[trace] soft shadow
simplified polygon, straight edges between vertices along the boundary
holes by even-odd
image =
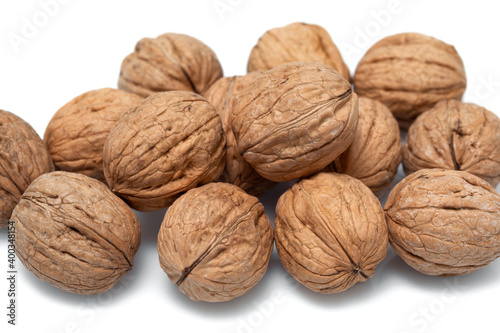
[[[151,212],[144,212],[134,211],[136,214],[141,224],[141,244],[147,244],[152,243],[156,246],[158,234],[159,230],[167,209],[166,208]]]
[[[290,181],[288,182],[278,183],[277,185],[259,197],[259,199],[264,206],[265,207],[265,211],[270,220],[274,226],[275,210],[277,202],[282,194],[292,186],[296,181]]]

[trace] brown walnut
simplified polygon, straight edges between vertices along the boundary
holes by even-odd
[[[195,301],[218,302],[227,301],[244,294],[260,280],[266,271],[273,248],[273,229],[261,203],[255,198],[234,185],[225,183],[212,183],[190,190],[180,197],[168,210],[162,223],[158,238],[158,252],[161,266],[172,282],[176,284],[181,291]]]
[[[275,228],[276,245],[281,262],[287,271],[298,281],[313,291],[327,294],[341,292],[351,287],[358,282],[363,282],[374,275],[376,266],[385,258],[388,246],[388,235],[383,210],[377,198],[361,181],[347,175],[332,173],[319,173],[308,179],[304,179],[296,183],[279,198],[276,209]]]
[[[295,62],[282,65],[271,70],[255,80],[237,97],[231,124],[240,154],[260,175],[272,181],[279,182],[297,179],[320,171],[346,150],[353,140],[358,117],[358,99],[350,84],[335,71],[328,66],[318,63]]]
[[[213,107],[202,97],[194,93],[182,91],[173,91],[155,94],[147,98],[139,105],[126,112],[109,135],[104,146],[104,172],[106,180],[111,190],[122,197],[135,209],[143,211],[151,211],[169,206],[179,194],[198,185],[215,181],[220,175],[224,167],[226,141],[220,118]]]
[[[75,98],[60,109],[51,119],[45,132],[44,138],[55,165],[58,170],[81,173],[104,182],[103,165],[103,146],[108,134],[125,112],[142,101],[142,97],[120,90],[109,88],[105,88],[85,93]]]
[[[222,68],[215,53],[207,46],[197,39],[183,34],[167,33],[155,38],[144,38],[137,43],[135,50],[123,60],[118,84],[119,88],[145,97],[158,92],[177,90],[191,91],[203,95],[209,87],[223,75]]]
[[[453,100],[440,102],[432,109],[420,115],[409,128],[403,152],[403,165],[407,174],[422,169],[435,168],[452,169],[466,171],[482,178],[487,181],[494,187],[500,182],[500,120],[494,113],[474,104],[463,103]]]
[[[16,252],[25,267],[38,278],[51,284],[59,289],[73,293],[86,295],[102,293],[108,290],[117,282],[119,278],[132,269],[134,256],[140,246],[141,232],[139,221],[131,209],[101,182],[81,174],[60,171],[42,175],[33,182],[23,195],[12,215],[16,230]]]
[[[387,200],[385,207],[390,243],[398,255],[402,257],[407,264],[424,274],[446,276],[466,274],[486,266],[500,256],[500,195],[486,182],[480,178],[463,171],[436,169],[423,169],[410,175],[394,187]]]
[[[6,227],[13,211],[23,193],[28,187],[30,183],[42,174],[49,172],[54,171],[54,166],[49,153],[44,143],[32,127],[26,122],[19,117],[7,111],[0,110],[0,228]]]

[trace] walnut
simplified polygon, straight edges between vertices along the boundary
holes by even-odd
[[[120,90],[105,88],[85,93],[75,98],[60,109],[52,118],[45,132],[44,139],[57,169],[67,171],[81,173],[104,182],[103,165],[103,146],[108,134],[123,114],[129,109],[142,101],[142,97]]]
[[[369,49],[358,65],[353,80],[356,92],[361,96],[377,100],[388,106],[398,120],[403,128],[407,128],[412,121],[421,113],[434,106],[437,102],[447,99],[461,99],[466,87],[466,77],[463,62],[454,47],[434,38],[415,33],[404,33],[384,38]]]
[[[49,153],[44,143],[32,127],[26,122],[17,116],[7,111],[0,110],[0,228],[6,228],[11,214],[23,193],[28,187],[30,183],[43,173],[54,171],[54,166]]]
[[[169,206],[180,193],[196,186],[216,180],[224,169],[226,140],[220,119],[215,110],[204,98],[194,93],[182,91],[173,91],[155,94],[147,98],[139,105],[126,112],[109,135],[104,146],[104,175],[111,190],[123,198],[135,209],[142,211],[151,211]]]
[[[298,61],[319,62],[329,66],[334,69],[347,80],[350,81],[350,73],[341,56],[337,48],[327,31],[319,25],[315,25],[303,23],[294,23],[286,26],[269,30],[262,36],[252,50],[248,62],[248,71],[267,71],[273,68],[286,63]]]
[[[172,282],[176,284],[181,291],[195,301],[218,302],[227,301],[244,294],[260,280],[266,271],[273,248],[273,229],[261,203],[254,197],[247,194],[235,185],[223,183],[213,183],[190,190],[179,198],[168,210],[162,223],[158,238],[158,252],[161,266]]]
[[[341,154],[352,142],[358,118],[358,99],[348,82],[328,66],[318,63],[294,62],[274,68],[252,82],[236,99],[232,121],[232,127],[240,154],[260,175],[272,181],[279,182],[300,178],[320,171]]]
[[[487,181],[494,187],[500,182],[500,120],[496,115],[482,107],[472,104],[463,103],[453,100],[439,102],[433,109],[424,113],[410,126],[406,140],[403,154],[404,158],[403,162],[406,173],[410,173],[420,169],[437,168],[452,169],[466,171],[482,178]]]
[[[446,276],[466,274],[486,266],[500,256],[500,195],[486,182],[478,177],[463,171],[435,169],[423,169],[412,174],[396,185],[389,195],[385,207],[390,243],[398,255],[402,257],[407,264],[424,274]]]
[[[233,104],[236,96],[242,91],[256,78],[262,75],[260,72],[252,72],[244,76],[238,76],[221,78],[214,84],[210,88],[205,95],[206,99],[213,105],[221,118],[223,127],[227,138],[227,146],[225,168],[220,178],[221,181],[233,184],[241,188],[251,195],[257,196],[263,193],[275,185],[275,183],[266,179],[259,175],[243,157],[239,154],[237,146],[231,126],[231,120],[233,112]]]
[[[137,43],[135,50],[123,60],[118,84],[119,88],[145,97],[158,92],[176,90],[190,91],[203,95],[209,87],[223,75],[222,68],[215,53],[207,46],[195,38],[182,34],[168,33],[155,38],[144,38]]]
[[[38,278],[51,284],[59,289],[73,293],[86,295],[102,293],[108,290],[117,282],[119,278],[132,269],[134,256],[140,246],[141,232],[139,221],[131,209],[117,197],[101,182],[81,174],[59,171],[42,175],[33,182],[23,195],[12,215],[16,228],[16,252],[22,263]]]
[[[275,228],[276,245],[281,262],[287,271],[297,280],[311,290],[325,294],[341,292],[351,287],[358,282],[363,282],[373,276],[376,267],[386,255],[388,244],[387,228],[382,207],[372,192],[360,181],[347,175],[331,173],[319,173],[309,178],[297,182],[279,198],[276,209]]]

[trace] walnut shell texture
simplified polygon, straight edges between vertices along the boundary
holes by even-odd
[[[487,181],[494,187],[500,182],[500,120],[494,113],[474,104],[464,103],[453,100],[440,102],[432,109],[420,115],[409,128],[403,152],[403,163],[405,172],[409,174],[421,169],[440,168],[466,171],[482,178]]]
[[[49,123],[45,133],[44,138],[55,165],[58,170],[81,173],[104,182],[103,165],[103,147],[108,134],[124,113],[141,102],[143,97],[120,90],[109,88],[104,88],[85,93],[77,97],[58,110]]]
[[[155,94],[145,99],[141,104],[125,113],[116,126],[110,133],[104,145],[104,172],[107,183],[112,191],[122,197],[135,209],[142,211],[151,211],[169,206],[177,196],[191,188],[216,180],[224,169],[226,140],[220,118],[214,108],[202,97],[194,93],[182,91],[173,91]]]
[[[388,106],[400,123],[401,127],[407,128],[412,121],[420,114],[433,106],[441,100],[452,99],[460,100],[466,88],[466,77],[463,62],[454,47],[434,38],[416,33],[403,33],[384,38],[370,48],[359,63],[353,79],[355,90],[358,95],[377,100]]]
[[[358,99],[348,82],[328,66],[318,63],[295,62],[278,66],[252,82],[236,99],[231,123],[240,154],[262,176],[272,181],[279,182],[297,179],[320,171],[346,150],[353,140],[358,118]]]
[[[49,172],[54,171],[54,166],[49,153],[44,143],[32,127],[26,122],[19,117],[7,111],[0,110],[0,228],[6,227],[13,211],[23,193],[28,187],[30,183],[42,174]]]
[[[141,232],[139,221],[131,209],[101,182],[81,174],[58,171],[40,176],[29,186],[11,215],[16,227],[16,252],[25,267],[38,278],[51,284],[59,289],[73,293],[86,295],[102,293],[108,290],[117,282],[119,278],[132,269],[134,256],[140,246]]]
[[[218,302],[227,301],[244,294],[260,280],[266,271],[273,248],[273,229],[261,203],[255,198],[234,185],[225,183],[212,183],[188,191],[177,200],[167,211],[158,236],[158,248],[160,264],[172,282],[176,284],[182,292],[195,301]]]
[[[275,228],[276,245],[281,262],[287,271],[298,281],[313,291],[327,294],[341,292],[351,287],[358,282],[362,282],[373,276],[376,267],[386,256],[388,245],[388,234],[383,210],[377,198],[361,181],[347,175],[331,173],[319,173],[309,178],[297,182],[279,198],[276,209]]]
[[[258,196],[274,186],[275,183],[260,176],[251,166],[239,153],[231,126],[231,122],[233,111],[233,104],[236,97],[242,91],[255,79],[263,74],[259,72],[252,72],[244,76],[238,76],[221,78],[214,84],[210,88],[204,96],[215,108],[221,118],[222,123],[226,136],[227,142],[226,161],[225,168],[220,178],[221,181],[233,184],[241,188],[251,195]]]
[[[197,39],[183,34],[167,33],[155,38],[144,38],[137,43],[135,50],[123,60],[118,84],[119,88],[145,97],[158,92],[177,90],[191,91],[203,95],[212,84],[223,76],[222,68],[216,55],[210,48]]]
[[[500,256],[500,196],[485,180],[463,171],[436,169],[423,169],[412,174],[396,185],[389,195],[385,207],[390,243],[398,255],[413,268],[425,274],[443,276],[459,275],[472,272],[487,265]]]
[[[348,81],[350,81],[350,73],[339,52],[339,51],[326,30],[318,25],[302,23],[293,23],[286,26],[269,30],[262,36],[252,50],[248,62],[248,71],[266,71],[283,64],[296,61],[317,62],[322,63],[334,69]]]

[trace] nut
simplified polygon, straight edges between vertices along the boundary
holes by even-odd
[[[424,274],[446,276],[466,274],[486,266],[500,255],[500,195],[486,182],[478,177],[463,171],[432,169],[423,169],[412,174],[396,185],[389,195],[385,207],[390,243],[398,255],[402,257],[407,264]]]
[[[196,301],[216,302],[227,301],[242,295],[255,285],[263,276],[267,268],[273,248],[273,229],[261,203],[255,198],[232,184],[220,183],[212,183],[189,191],[180,197],[168,210],[161,226],[158,238],[158,252],[161,266],[172,282],[176,284],[181,291]]]
[[[495,114],[477,105],[458,102],[453,100],[439,102],[433,109],[424,113],[410,126],[406,140],[403,153],[404,158],[403,162],[406,173],[414,172],[420,169],[437,168],[452,169],[466,171],[482,178],[487,181],[494,187],[500,182],[500,120]]]
[[[276,209],[275,228],[276,245],[281,262],[287,271],[298,281],[313,291],[327,294],[341,292],[349,288],[358,282],[362,282],[373,276],[376,267],[386,255],[388,244],[387,228],[384,217],[384,212],[378,200],[370,190],[360,181],[347,175],[331,173],[319,173],[308,179],[304,179],[296,183],[279,198]]]
[[[181,91],[173,91],[152,95],[126,113],[110,133],[104,145],[104,172],[106,180],[111,190],[122,197],[135,209],[143,211],[151,211],[166,207],[172,203],[178,195],[191,188],[216,180],[224,169],[226,140],[220,119],[215,110],[204,98],[194,93]]]
[[[0,228],[6,227],[13,211],[21,196],[28,187],[30,183],[43,173],[54,171],[54,166],[49,153],[44,143],[32,127],[26,122],[17,116],[7,111],[0,110]]]
[[[44,139],[57,169],[72,172],[81,173],[104,182],[103,165],[103,146],[108,134],[125,112],[142,101],[142,97],[120,90],[105,88],[85,93],[75,98],[60,109],[52,118],[45,132]]]
[[[222,68],[215,53],[207,46],[195,38],[182,34],[168,33],[155,38],[144,38],[137,43],[135,50],[123,60],[118,84],[119,88],[145,97],[158,92],[176,90],[181,90],[204,94],[209,87],[223,75]]]
[[[232,121],[232,127],[240,154],[260,175],[272,181],[279,182],[292,180],[312,174],[321,170],[341,154],[352,142],[358,118],[358,99],[348,82],[328,66],[318,63],[294,62],[274,68],[252,82],[236,99]]]
[[[466,87],[466,77],[463,62],[454,47],[434,38],[415,33],[404,33],[384,38],[369,49],[360,62],[356,70],[353,80],[356,92],[361,96],[377,100],[388,106],[400,123],[405,129],[418,115],[432,107],[441,100],[452,99],[460,100]]]
[[[80,174],[59,171],[42,175],[32,183],[23,195],[12,215],[16,230],[16,252],[25,267],[38,278],[51,284],[59,289],[73,293],[86,295],[102,293],[108,290],[127,272],[133,268],[133,258],[139,247],[141,234],[140,225],[133,211],[101,182]]]
[[[225,168],[220,178],[221,181],[233,184],[241,188],[251,195],[257,196],[263,193],[275,185],[275,183],[266,179],[259,175],[243,157],[239,154],[237,146],[231,126],[231,120],[233,112],[233,104],[236,96],[242,91],[256,78],[262,75],[260,72],[253,72],[243,76],[238,76],[221,78],[209,89],[205,95],[206,99],[213,105],[221,118],[223,127],[227,138],[227,146]]]
[[[266,71],[283,64],[297,61],[320,62],[334,69],[347,80],[350,81],[350,75],[349,70],[345,64],[337,48],[327,31],[319,25],[315,25],[303,23],[294,23],[286,26],[269,30],[262,36],[252,50],[248,62],[248,71]]]

